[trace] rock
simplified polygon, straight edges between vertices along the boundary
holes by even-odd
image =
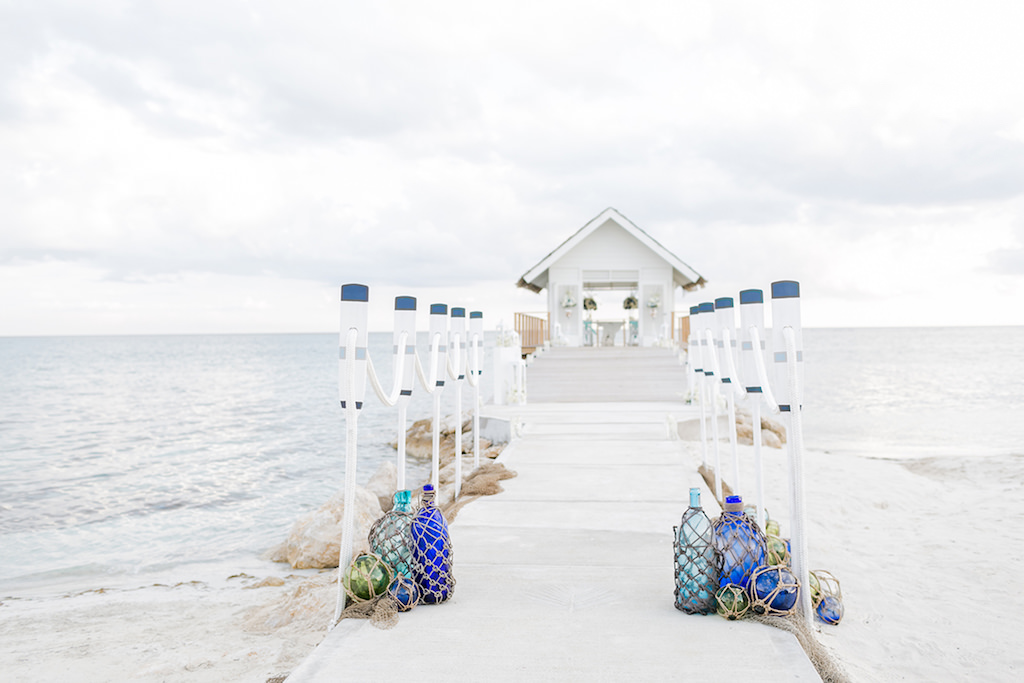
[[[770,418],[762,416],[760,425],[762,433],[762,445],[774,448],[781,448],[786,441],[786,430],[782,424]],[[737,411],[736,416],[737,442],[746,445],[751,445],[753,441],[753,433],[752,416],[744,411]]]
[[[738,419],[736,427],[737,431],[737,442],[741,444],[746,444],[748,445],[753,443],[753,431],[751,423],[748,421],[742,424]]]
[[[286,541],[271,552],[269,557],[274,561],[287,562],[296,569],[337,567],[339,561],[343,514],[345,502],[343,493],[339,492],[317,510],[310,513],[295,523]],[[372,525],[383,513],[377,496],[365,488],[356,486],[355,517],[353,551],[354,555],[369,551],[367,536]]]
[[[452,461],[442,467],[439,468],[439,473],[438,478],[439,482],[442,486],[453,483],[455,480],[455,463],[453,459]]]
[[[777,433],[768,429],[762,429],[762,444],[767,447],[776,448],[782,448],[782,443]]]
[[[761,426],[762,430],[767,430],[775,434],[781,446],[781,444],[786,443],[786,430],[785,426],[778,422],[767,417],[761,417]]]
[[[423,458],[427,458],[431,457],[432,451],[432,439],[431,426],[432,422],[430,418],[426,418],[414,422],[412,426],[408,428],[406,438],[406,452],[408,456]],[[397,442],[392,444],[397,450]]]
[[[387,460],[380,465],[365,487],[378,498],[382,511],[387,512],[393,507],[393,498],[397,485],[397,467],[393,460]]]
[[[278,577],[269,577],[255,584],[244,587],[247,589],[252,589],[271,586],[281,586],[285,585],[285,579]]]
[[[471,473],[464,483],[462,489],[462,495],[493,495],[499,493],[504,489],[497,483],[501,480],[515,477],[516,473],[508,469],[502,464],[498,463],[486,462]]]

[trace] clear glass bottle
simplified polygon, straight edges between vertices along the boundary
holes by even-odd
[[[746,588],[751,574],[756,568],[765,564],[766,547],[764,534],[760,529],[744,512],[742,498],[738,496],[728,496],[721,515],[713,522],[713,546],[721,557],[721,570],[718,585],[723,586],[731,584]]]
[[[714,548],[711,521],[700,506],[700,488],[690,488],[690,508],[683,514],[679,527],[674,529],[675,582],[675,607],[689,614],[709,614],[715,611],[715,593],[718,588],[719,560]]]
[[[452,562],[453,554],[447,524],[441,512],[434,504],[434,488],[430,485],[424,485],[421,507],[414,517],[411,526],[413,541],[414,578],[422,593],[421,602],[429,604],[442,602],[450,598],[454,590],[455,582],[452,570]]]
[[[411,506],[411,492],[407,490],[395,491],[393,498],[393,508],[376,521],[369,532],[368,538],[371,550],[391,566],[397,574],[411,577],[413,573],[413,542],[411,528],[414,516]]]

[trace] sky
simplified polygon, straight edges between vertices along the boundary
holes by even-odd
[[[693,2],[348,2],[0,0],[0,335],[304,332],[337,331],[339,285],[355,281],[371,286],[371,327],[387,331],[396,294],[483,311],[488,327],[511,324],[513,311],[543,311],[544,296],[514,287],[520,276],[607,206],[614,207],[706,278],[707,288],[677,298],[676,309],[782,279],[800,280],[806,327],[1024,325],[1024,21],[1024,3],[987,1]]]

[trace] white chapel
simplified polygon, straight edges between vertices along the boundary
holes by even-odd
[[[701,275],[615,209],[607,208],[566,240],[523,275],[517,285],[539,293],[546,290],[549,338],[552,343],[574,346],[617,344],[651,346],[671,338],[676,294],[701,288],[707,283]],[[622,294],[621,304],[615,299],[616,305],[596,307],[596,300],[609,301],[608,292]]]

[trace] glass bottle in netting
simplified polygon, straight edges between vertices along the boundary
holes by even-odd
[[[682,517],[679,527],[674,530],[675,607],[689,614],[709,614],[715,611],[715,593],[718,588],[719,559],[714,547],[711,521],[700,505],[700,488],[690,488],[690,506]]]

